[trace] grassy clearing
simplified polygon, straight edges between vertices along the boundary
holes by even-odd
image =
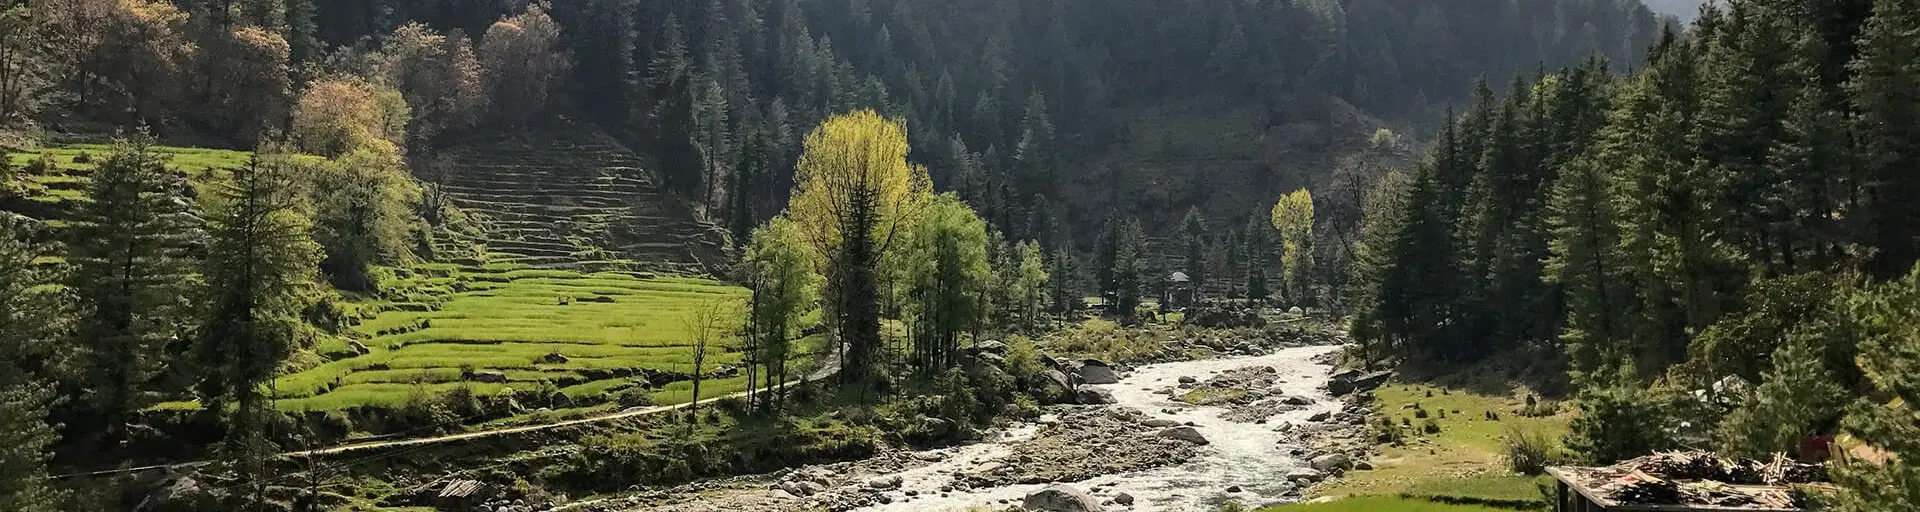
[[[1391,384],[1374,391],[1379,414],[1388,418],[1396,425],[1405,425],[1405,446],[1384,446],[1380,455],[1371,460],[1375,470],[1354,472],[1317,490],[1322,496],[1405,496],[1502,503],[1522,502],[1540,499],[1534,478],[1508,472],[1503,457],[1503,439],[1511,429],[1533,429],[1557,440],[1567,429],[1572,413],[1562,411],[1546,417],[1525,417],[1517,412],[1525,407],[1525,390],[1516,390],[1510,395],[1492,395],[1426,385]],[[1441,429],[1438,433],[1425,433],[1423,427],[1429,419]],[[1487,412],[1497,413],[1498,420],[1488,420]]]
[[[279,379],[275,384],[283,411],[332,410],[364,406],[393,407],[404,404],[417,387],[435,394],[459,385],[474,372],[501,372],[506,382],[465,382],[479,395],[554,388],[577,400],[598,401],[621,389],[652,385],[656,403],[667,404],[691,400],[690,381],[648,382],[643,374],[691,374],[693,347],[687,345],[681,319],[707,300],[744,300],[746,289],[709,280],[689,278],[642,278],[616,273],[590,273],[496,265],[477,269],[439,268],[408,277],[415,288],[464,289],[441,300],[412,307],[392,307],[403,303],[384,302],[389,307],[354,327],[363,334],[367,354],[336,359]],[[706,369],[742,363],[735,340],[708,349]],[[702,393],[711,396],[746,389],[743,377],[703,381]],[[353,352],[344,340],[320,349],[323,353]]]
[[[1513,510],[1486,506],[1446,504],[1411,498],[1375,496],[1339,500],[1323,503],[1308,503],[1278,506],[1261,509],[1261,512],[1495,512],[1509,512]]]

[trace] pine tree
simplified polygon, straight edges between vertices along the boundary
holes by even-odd
[[[1626,354],[1619,353],[1630,341],[1628,322],[1638,302],[1632,295],[1626,268],[1622,268],[1621,242],[1612,202],[1611,177],[1601,165],[1582,160],[1571,163],[1555,184],[1549,211],[1552,232],[1551,255],[1545,266],[1545,278],[1563,288],[1566,299],[1565,331],[1560,336],[1567,352],[1574,382],[1585,383],[1595,374],[1614,375],[1605,366],[1623,361]]]
[[[1863,443],[1893,455],[1880,463],[1861,461],[1838,465],[1834,477],[1841,487],[1836,508],[1842,512],[1873,512],[1911,509],[1920,503],[1920,414],[1915,414],[1920,400],[1920,268],[1913,269],[1902,279],[1894,280],[1856,298],[1847,316],[1856,324],[1852,327],[1860,334],[1860,353],[1873,355],[1857,359],[1862,370],[1872,380],[1877,392],[1855,401],[1844,424],[1845,431]],[[1896,6],[1880,12],[1899,11]]]
[[[209,218],[210,244],[204,277],[209,305],[194,354],[201,366],[200,397],[210,410],[225,411],[227,403],[236,405],[233,426],[235,435],[252,435],[245,415],[259,413],[262,406],[260,389],[302,342],[307,328],[300,316],[306,307],[306,292],[318,267],[320,250],[309,234],[313,230],[296,183],[298,169],[287,155],[263,154],[239,170],[211,197]]]
[[[52,384],[63,355],[59,338],[70,325],[66,316],[69,297],[57,285],[57,278],[50,269],[34,261],[48,252],[48,248],[33,241],[38,228],[32,220],[0,213],[0,509],[27,512],[51,512],[59,509],[60,494],[48,482],[47,465],[58,437],[57,426],[48,424],[48,412],[56,400]]]
[[[268,458],[278,449],[267,437],[268,414],[273,414],[261,390],[311,334],[301,315],[308,306],[308,292],[320,260],[320,247],[310,238],[311,225],[295,184],[297,169],[286,155],[263,154],[239,170],[211,198],[209,223],[210,237],[203,295],[209,302],[193,352],[200,378],[195,389],[208,410],[225,417],[227,437],[220,451],[225,458],[238,466],[257,496],[264,489]]]
[[[163,368],[162,347],[190,330],[189,278],[192,262],[186,250],[199,228],[181,193],[188,186],[182,173],[166,168],[161,156],[145,139],[119,142],[94,172],[87,190],[88,199],[77,210],[69,244],[69,260],[75,265],[69,284],[78,296],[77,335],[88,413],[97,423],[105,450],[117,449],[133,413],[148,405],[145,384]]]
[[[1243,246],[1235,249],[1240,250],[1245,266],[1244,284],[1247,300],[1257,303],[1267,300],[1270,295],[1268,271],[1276,253],[1270,240],[1273,233],[1270,212],[1255,209],[1249,216],[1243,235]]]
[[[1773,368],[1762,377],[1761,384],[1751,392],[1744,403],[1721,423],[1715,437],[1721,453],[1759,459],[1775,453],[1791,453],[1798,449],[1802,437],[1822,432],[1821,425],[1839,416],[1846,393],[1836,382],[1832,373],[1827,369],[1819,347],[1813,346],[1817,340],[1803,335],[1788,341],[1772,354]]]
[[[1190,207],[1181,221],[1181,234],[1185,247],[1184,269],[1196,291],[1204,289],[1207,277],[1206,238],[1207,231],[1204,220],[1196,207]]]
[[[1912,36],[1920,27],[1920,5],[1901,0],[1875,0],[1872,18],[1867,21],[1859,36],[1859,55],[1850,66],[1853,77],[1846,87],[1855,113],[1853,123],[1863,196],[1862,220],[1866,243],[1875,249],[1867,267],[1877,277],[1890,278],[1908,270],[1920,256],[1920,212],[1913,206],[1920,203],[1920,164],[1920,95],[1912,94],[1920,85],[1920,39]]]

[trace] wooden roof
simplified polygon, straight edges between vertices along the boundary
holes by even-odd
[[[1620,503],[1610,499],[1597,489],[1590,486],[1595,480],[1585,473],[1604,469],[1566,466],[1546,468],[1547,473],[1593,503],[1612,511],[1631,512],[1804,512],[1803,508],[1784,508],[1759,505],[1731,506],[1704,504],[1654,504]],[[1722,484],[1733,489],[1755,495],[1772,491],[1784,492],[1791,488],[1783,486],[1743,485]]]

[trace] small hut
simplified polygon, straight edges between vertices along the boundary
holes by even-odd
[[[1165,279],[1161,301],[1164,310],[1187,307],[1193,305],[1195,298],[1195,288],[1189,276],[1183,272],[1174,271]]]
[[[1605,467],[1556,466],[1547,468],[1547,473],[1556,479],[1554,500],[1555,512],[1799,512],[1806,510],[1800,486],[1818,488],[1825,487],[1825,465],[1801,464],[1780,456],[1770,463],[1724,458],[1705,451],[1682,451],[1653,454]]]

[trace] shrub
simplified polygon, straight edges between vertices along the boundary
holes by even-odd
[[[1548,435],[1537,429],[1529,429],[1517,427],[1510,427],[1501,441],[1504,449],[1503,457],[1507,462],[1509,469],[1516,473],[1527,475],[1537,475],[1543,473],[1546,466],[1553,462],[1552,457],[1556,447]]]
[[[1657,393],[1633,387],[1617,387],[1590,391],[1581,396],[1582,414],[1573,421],[1566,445],[1581,455],[1586,462],[1597,464],[1609,464],[1653,452],[1677,448],[1679,444],[1674,435],[1676,422],[1671,413],[1672,400]]]
[[[1429,417],[1429,412],[1422,408],[1415,408],[1414,411],[1414,417],[1423,419]]]
[[[616,399],[620,406],[626,408],[650,406],[654,404],[651,391],[644,388],[635,387],[624,390],[619,393]]]
[[[1429,418],[1422,424],[1422,431],[1429,434],[1438,434],[1441,430],[1439,424],[1433,419]]]
[[[1007,342],[1007,351],[1005,357],[1005,368],[1008,374],[1018,379],[1026,379],[1044,372],[1046,368],[1039,360],[1040,353],[1036,345],[1027,336],[1015,335],[1009,338]]]

